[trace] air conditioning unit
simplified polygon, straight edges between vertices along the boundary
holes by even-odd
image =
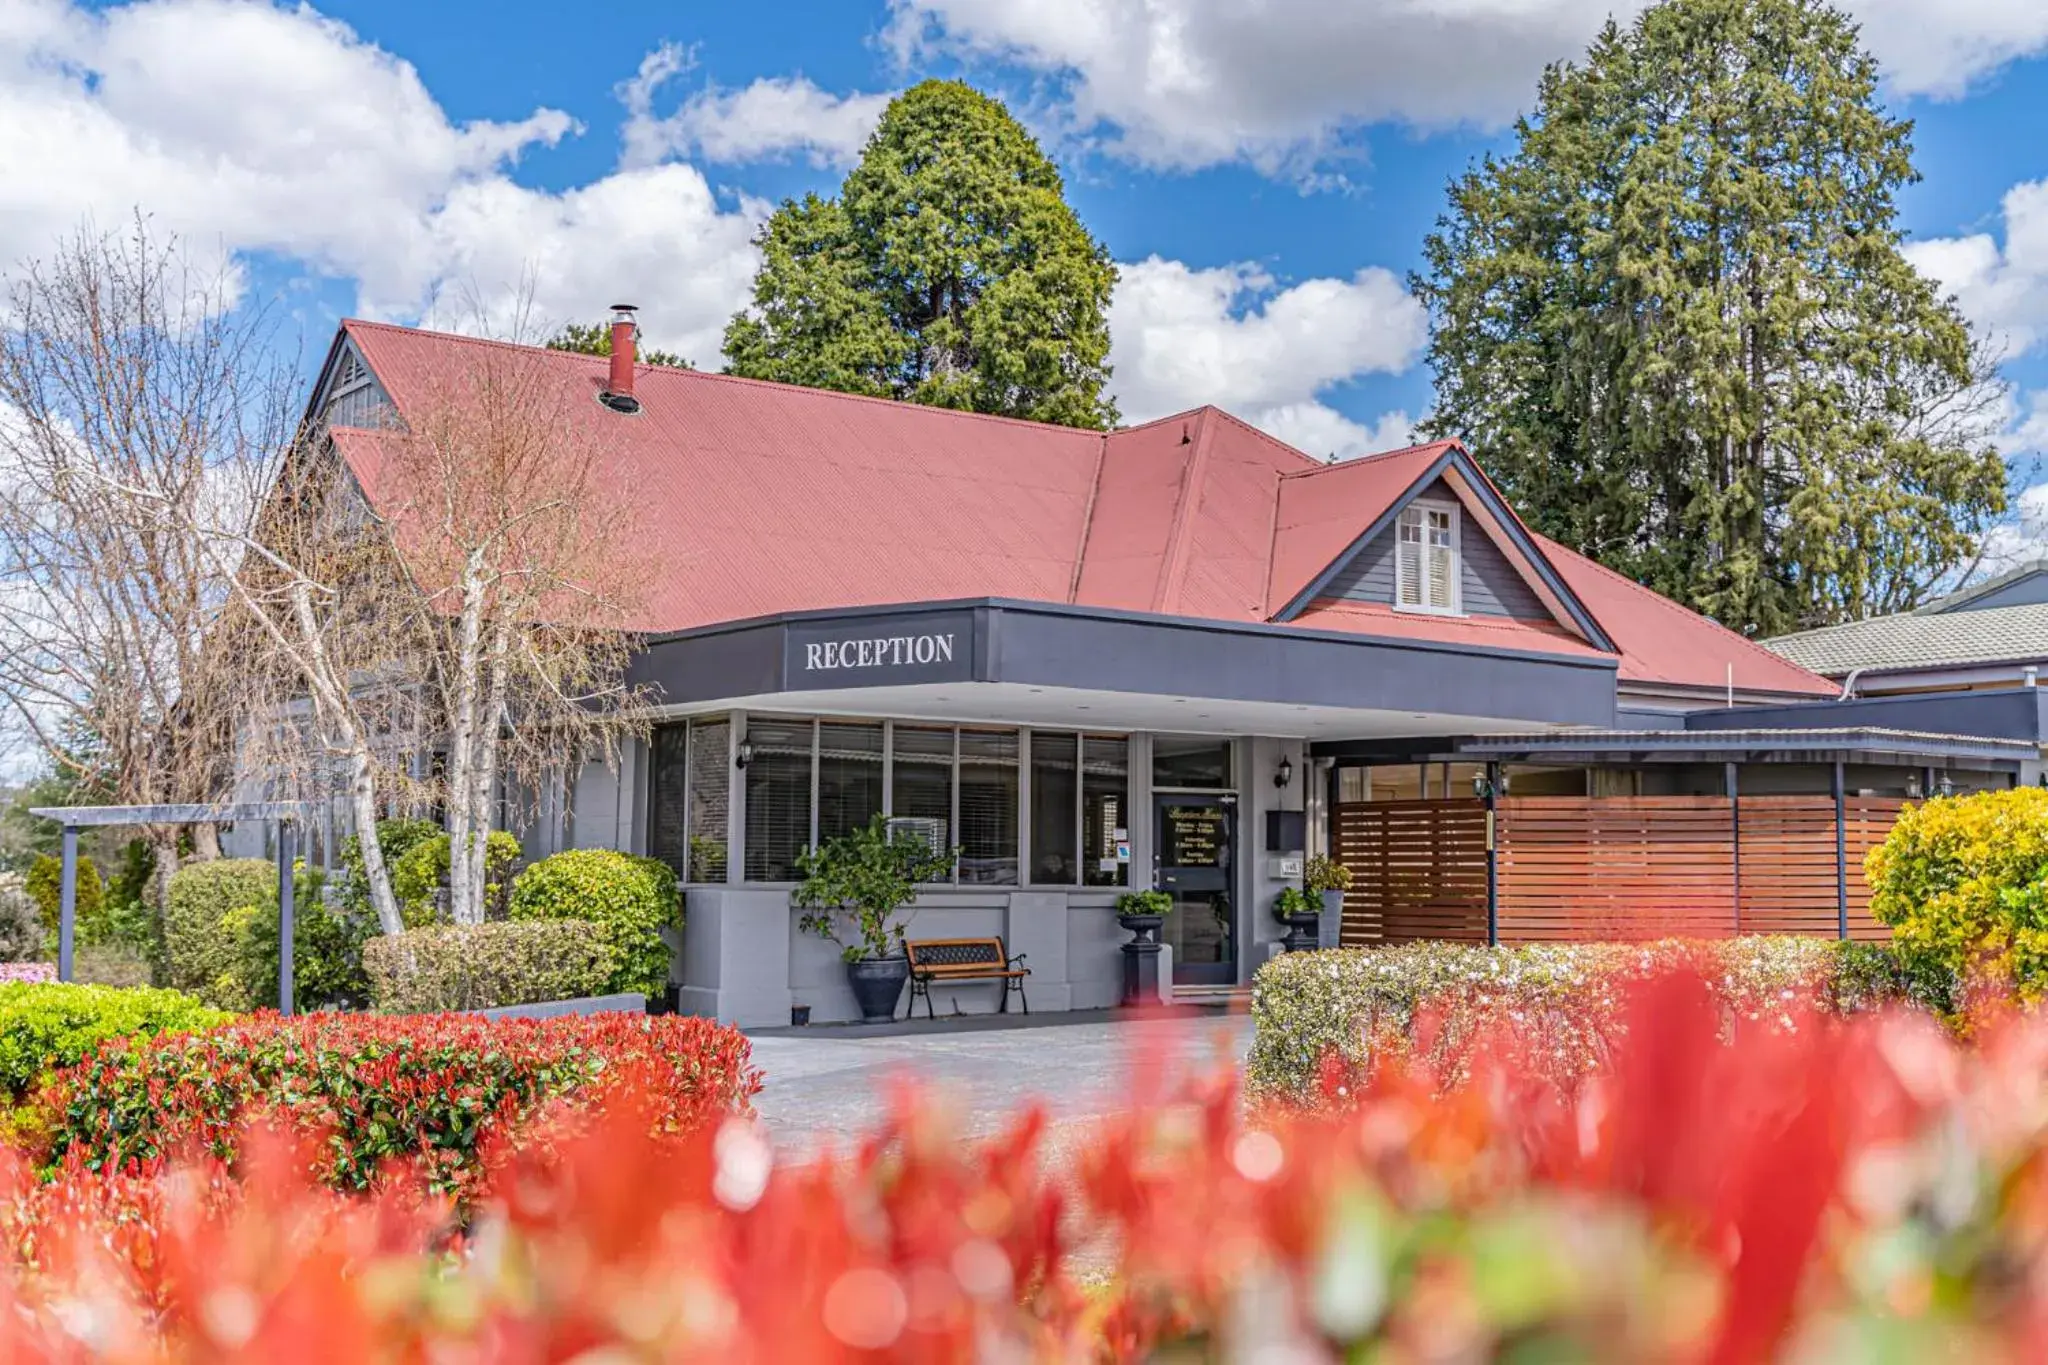
[[[891,842],[914,839],[921,842],[934,856],[943,856],[950,849],[947,840],[947,822],[941,819],[926,817],[891,817],[886,824],[887,836]]]

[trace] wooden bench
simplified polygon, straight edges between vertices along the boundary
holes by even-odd
[[[1004,983],[999,1012],[1006,1014],[1009,994],[1016,992],[1025,1015],[1029,1012],[1023,981],[1031,972],[1021,965],[1028,955],[1007,956],[1001,936],[990,937],[907,941],[905,946],[911,969],[911,997],[906,1017],[914,1015],[915,1001],[924,997],[929,1018],[936,1018],[930,991],[932,983],[974,980],[997,980]]]

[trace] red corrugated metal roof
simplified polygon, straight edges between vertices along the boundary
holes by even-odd
[[[1453,443],[1437,442],[1297,471],[1280,484],[1272,559],[1271,580],[1266,598],[1268,615],[1279,613],[1345,552]]]
[[[516,347],[557,367],[593,400],[563,415],[600,431],[645,508],[650,553],[661,569],[640,617],[647,630],[675,630],[789,611],[975,597],[1010,597],[1235,621],[1270,619],[1346,550],[1448,448],[1437,442],[1327,467],[1212,406],[1106,434],[709,374],[643,366],[635,373],[641,412],[619,415],[594,401],[608,370],[604,359]],[[1541,550],[1620,647],[1623,679],[1718,687],[1732,658],[1738,688],[1821,695],[1830,685],[1753,644],[1547,541]],[[1295,620],[1306,627],[1594,656],[1599,652],[1555,624],[1425,616],[1319,602]],[[461,382],[492,342],[352,320],[343,326],[402,412],[439,386]],[[336,432],[343,454],[373,488],[377,443]]]
[[[1621,651],[1621,680],[1719,689],[1728,683],[1730,666],[1735,690],[1832,697],[1839,690],[1825,679],[1787,661],[1766,648],[1561,545],[1539,536],[1538,543],[1576,596],[1589,608]]]

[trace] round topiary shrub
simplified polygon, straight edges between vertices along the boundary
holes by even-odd
[[[259,1003],[239,974],[241,935],[224,927],[236,912],[276,905],[277,869],[269,860],[245,857],[188,864],[171,875],[164,912],[165,984],[172,988],[194,994],[217,1008],[248,1010]]]
[[[680,897],[675,873],[662,862],[602,848],[559,852],[528,867],[514,882],[510,906],[511,918],[585,920],[605,925],[620,959],[608,989],[615,992],[635,991],[654,997],[662,993],[668,980],[670,956],[660,930],[680,924]]]

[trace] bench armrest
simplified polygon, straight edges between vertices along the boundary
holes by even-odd
[[[1012,966],[1024,962],[1029,955],[1025,953],[1021,953],[1007,959],[1006,965]]]

